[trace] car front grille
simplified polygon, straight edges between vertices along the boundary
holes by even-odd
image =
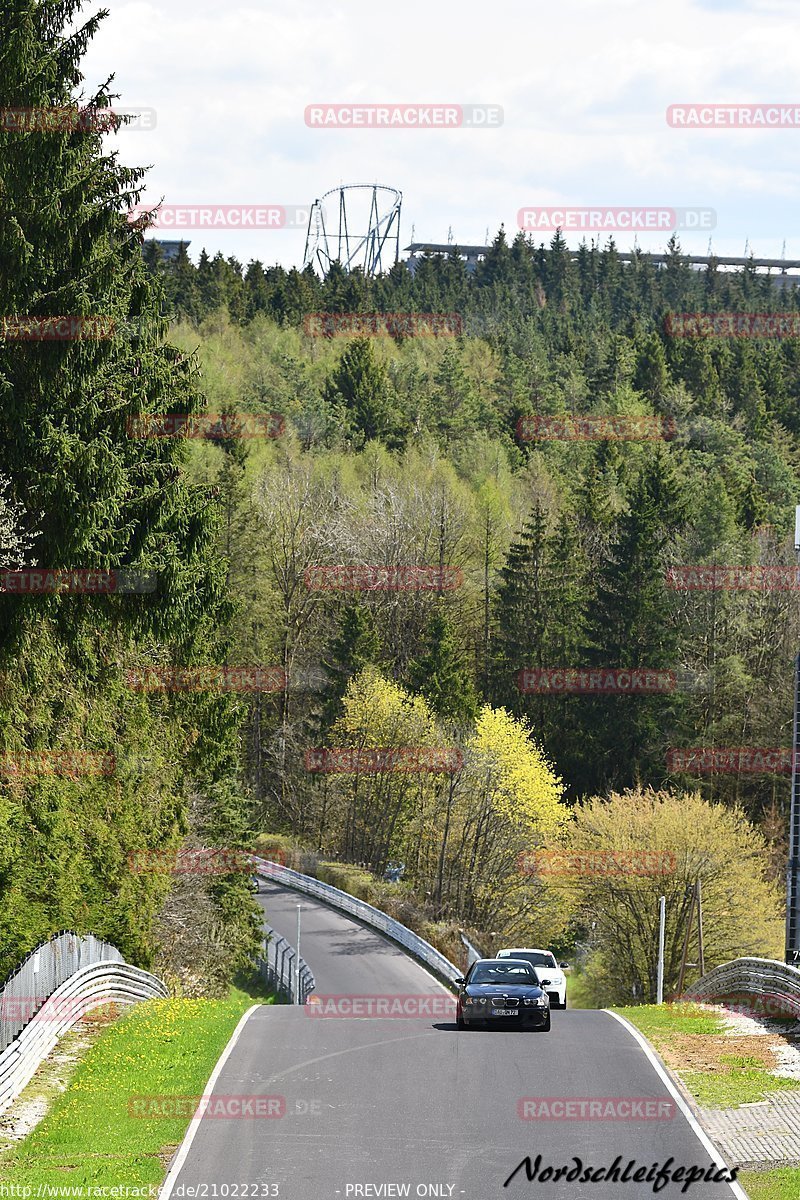
[[[518,997],[497,996],[493,996],[491,1000],[492,1006],[500,1008],[518,1007],[520,1002]]]

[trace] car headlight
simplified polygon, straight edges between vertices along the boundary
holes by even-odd
[[[537,998],[535,1002],[538,1006],[542,1007],[546,1007],[548,1005],[548,1001],[547,997],[543,995],[543,996]]]

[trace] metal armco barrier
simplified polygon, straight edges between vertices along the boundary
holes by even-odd
[[[271,861],[254,857],[253,861],[258,874],[320,900],[335,908],[352,916],[380,932],[401,946],[449,985],[464,972],[429,943],[383,912],[335,887]]]
[[[124,962],[120,957],[116,960],[99,962],[79,968],[47,998],[25,1024],[18,1036],[0,1054],[0,1113],[4,1112],[18,1096],[64,1033],[80,1021],[87,1012],[107,1003],[132,1004],[143,1000],[167,997],[167,989],[161,981],[149,973]],[[4,989],[1,1002],[6,1007],[16,1006],[24,1016],[25,998],[19,993],[14,997],[8,997]]]
[[[467,961],[468,967],[483,957],[481,953],[470,941],[463,933],[460,934],[461,940],[467,952]]]
[[[800,1018],[800,970],[777,960],[744,957],[723,964],[704,975],[686,992],[686,998],[713,1002],[717,998],[725,998],[739,995],[761,999],[766,1002],[762,1006],[766,1015],[778,1015],[782,1013],[791,1017]]]
[[[0,1051],[4,1050],[33,1016],[37,1008],[63,983],[83,967],[102,962],[123,962],[122,954],[114,946],[91,935],[78,935],[69,931],[63,931],[32,951],[12,974],[0,990]]]
[[[257,960],[259,974],[269,985],[274,987],[281,998],[292,1004],[303,1004],[316,986],[314,977],[310,969],[301,956],[299,966],[299,997],[296,992],[295,981],[295,965],[296,951],[287,941],[266,925],[267,937],[264,957]]]

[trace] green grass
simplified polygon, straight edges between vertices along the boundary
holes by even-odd
[[[739,1181],[751,1200],[796,1200],[800,1195],[800,1169],[791,1167],[783,1167],[762,1172],[744,1171],[739,1176]]]
[[[669,1049],[674,1034],[691,1034],[714,1035],[723,1033],[723,1022],[721,1018],[696,1005],[686,1003],[668,1004],[661,1005],[646,1005],[615,1008],[614,1010],[634,1024],[654,1045],[659,1052],[663,1049]]]
[[[741,1055],[720,1053],[718,1060],[720,1068],[714,1071],[676,1070],[687,1089],[700,1106],[727,1108],[761,1100],[766,1093],[800,1086],[800,1082],[771,1075],[758,1059]],[[675,1034],[723,1035],[723,1019],[693,1005],[679,1003],[660,1006],[641,1006],[616,1009],[647,1037],[670,1066],[670,1049],[675,1046]],[[797,1200],[800,1196],[800,1169],[788,1167],[759,1171],[743,1171],[738,1180],[751,1200]]]
[[[141,1187],[162,1182],[173,1150],[181,1142],[188,1124],[186,1117],[145,1119],[129,1115],[128,1104],[132,1096],[199,1096],[242,1014],[256,1001],[273,1002],[261,984],[240,980],[224,1000],[170,999],[141,1003],[107,1030],[89,1050],[75,1072],[66,1091],[60,1095],[38,1126],[23,1140],[0,1154],[0,1180],[20,1185],[115,1186]]]
[[[584,975],[574,968],[566,974],[567,986],[568,1008],[573,1009],[590,1009],[595,1007],[590,999]]]
[[[727,1069],[721,1072],[712,1073],[692,1071],[681,1072],[681,1078],[700,1106],[714,1108],[730,1108],[763,1100],[767,1093],[783,1090],[796,1090],[800,1085],[800,1081],[772,1075],[758,1059],[734,1055],[721,1055],[720,1061]]]
[[[616,1009],[644,1034],[677,1073],[694,1099],[701,1107],[730,1108],[762,1100],[768,1092],[797,1089],[800,1081],[781,1077],[770,1073],[758,1058],[720,1052],[717,1069],[710,1071],[682,1069],[670,1061],[670,1050],[677,1050],[673,1035],[723,1035],[723,1019],[694,1005],[680,1003],[672,1004],[631,1007]]]

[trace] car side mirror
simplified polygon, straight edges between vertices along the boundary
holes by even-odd
[[[463,985],[465,981],[463,977],[456,977],[453,982],[457,985]]]
[[[569,963],[565,962],[561,962],[558,964],[560,969],[569,969]]]
[[[551,985],[551,981],[548,979],[542,979],[539,983],[539,987],[543,988]]]

